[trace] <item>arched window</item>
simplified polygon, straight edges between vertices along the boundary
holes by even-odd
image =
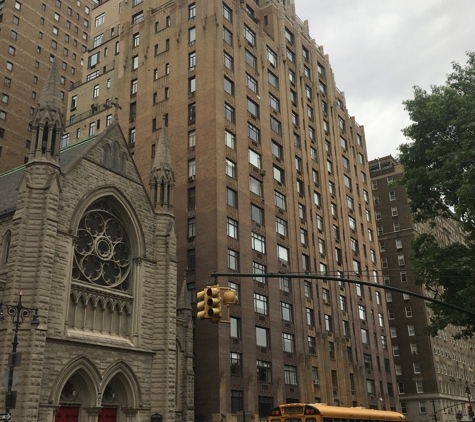
[[[125,223],[115,204],[110,199],[102,198],[90,204],[81,218],[78,226],[73,258],[70,303],[68,314],[68,333],[73,335],[76,329],[81,336],[85,333],[98,333],[130,340],[132,331],[133,292],[132,285],[133,265],[132,243],[127,231]]]
[[[0,269],[1,269],[5,268],[8,262],[9,258],[10,250],[11,236],[11,232],[9,229],[5,234],[2,241],[1,248],[1,254]]]
[[[110,201],[103,199],[93,203],[86,211],[79,224],[75,248],[73,270],[72,276],[74,281],[81,281],[126,292],[130,292],[130,273],[131,263],[130,242],[124,226],[116,209]]]
[[[103,155],[102,160],[103,164],[107,165],[110,164],[111,160],[111,149],[109,145],[110,144],[105,143],[103,147]]]

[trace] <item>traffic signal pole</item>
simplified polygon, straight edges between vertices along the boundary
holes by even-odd
[[[363,285],[371,287],[375,287],[386,290],[397,292],[422,299],[423,300],[439,304],[469,315],[475,318],[475,312],[473,312],[455,305],[443,301],[406,290],[386,285],[382,285],[372,282],[368,282],[359,280],[315,274],[287,273],[267,273],[265,274],[258,274],[258,278],[279,278],[284,277],[302,279],[316,279],[332,281],[336,281]],[[218,284],[218,277],[248,277],[252,278],[257,275],[253,273],[232,273],[212,272],[211,277],[215,279],[215,285]]]

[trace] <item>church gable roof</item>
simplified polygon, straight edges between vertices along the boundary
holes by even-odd
[[[87,159],[100,165],[116,173],[122,174],[128,178],[133,180],[138,183],[143,184],[142,180],[128,147],[127,142],[117,121],[114,121],[107,129],[96,136],[94,142],[90,143],[82,155],[77,156],[64,166],[61,160],[62,171],[66,174],[76,167],[82,159]]]
[[[24,173],[25,165],[22,165],[1,174],[0,175],[0,188],[1,192],[0,199],[0,216],[11,213],[15,211],[18,195],[18,187]],[[66,166],[77,157],[82,155],[96,137],[95,135],[80,142],[68,146],[62,150],[60,155],[61,163],[61,168]]]
[[[60,151],[60,159],[61,173],[66,175],[80,163],[85,158],[113,171],[129,178],[142,185],[143,184],[137,168],[128,148],[124,135],[117,121],[114,121],[106,130],[97,135],[91,136],[79,142],[67,146]],[[23,165],[6,172],[0,175],[0,216],[8,214],[16,210],[18,195],[18,187],[24,173],[25,165]],[[112,157],[115,152],[116,156]]]

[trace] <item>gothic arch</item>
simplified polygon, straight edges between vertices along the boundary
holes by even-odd
[[[91,193],[79,202],[70,221],[69,232],[76,236],[80,221],[86,210],[91,204],[100,199],[108,199],[116,206],[121,218],[130,238],[132,250],[136,257],[144,256],[146,251],[145,246],[145,237],[141,224],[133,206],[125,196],[115,186],[105,186]]]
[[[103,149],[103,155],[102,160],[103,164],[108,165],[112,164],[111,163],[111,150],[110,146],[108,142],[104,142]]]
[[[11,230],[7,230],[2,239],[0,253],[0,269],[1,269],[5,268],[8,263],[10,251],[11,239],[12,234]]]
[[[103,395],[105,390],[110,383],[114,383],[116,387],[120,389],[119,393],[121,396],[121,405],[125,408],[134,408],[138,407],[142,400],[141,390],[140,385],[134,372],[124,361],[118,361],[105,370],[101,387]]]
[[[73,376],[79,376],[83,383],[82,389],[87,393],[83,405],[92,407],[100,405],[98,395],[101,382],[101,376],[95,365],[85,356],[79,356],[62,369],[53,385],[50,395],[49,400],[51,403],[59,405],[61,398],[61,394],[63,389],[66,384]]]

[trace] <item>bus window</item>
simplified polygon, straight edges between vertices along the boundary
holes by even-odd
[[[313,417],[306,417],[306,422],[316,422],[316,419]]]

